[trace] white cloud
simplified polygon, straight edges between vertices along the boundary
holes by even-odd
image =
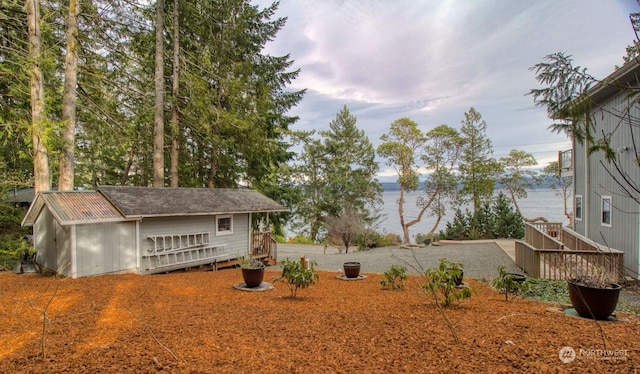
[[[308,92],[299,106],[291,111],[301,117],[294,129],[325,129],[343,105],[347,105],[374,144],[395,119],[410,117],[425,131],[443,123],[458,128],[465,112],[472,106],[483,115],[497,155],[506,153],[514,147],[534,154],[541,165],[555,159],[557,151],[571,148],[564,135],[552,134],[546,129],[550,123],[543,108],[534,108],[532,98],[524,94],[538,86],[534,73],[528,70],[546,55],[560,51],[573,55],[575,64],[588,68],[590,73],[601,78],[612,72],[616,64],[621,65],[626,46],[635,38],[627,17],[630,12],[640,10],[634,0],[603,1],[597,0],[482,1],[348,0],[282,0],[277,15],[289,17],[287,23],[274,42],[268,45],[267,52],[277,55],[289,53],[302,74],[291,85],[296,89],[307,88]],[[261,0],[254,3],[264,6],[271,2]]]

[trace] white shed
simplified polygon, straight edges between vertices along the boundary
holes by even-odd
[[[159,188],[102,186],[96,191],[66,191],[44,192],[37,195],[23,221],[24,226],[33,226],[36,260],[43,269],[73,278],[100,274],[130,272],[142,274],[156,273],[232,260],[244,255],[249,251],[276,258],[270,240],[255,240],[252,235],[251,218],[252,213],[287,211],[284,207],[256,191],[247,189]]]

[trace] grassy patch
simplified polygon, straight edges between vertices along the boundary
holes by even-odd
[[[519,295],[520,296],[531,299],[544,302],[560,304],[570,304],[567,287],[567,282],[563,280],[551,280],[545,279],[527,278],[523,283]]]
[[[519,296],[530,299],[550,303],[570,305],[571,303],[568,293],[567,286],[567,282],[563,280],[554,280],[527,278],[523,284]],[[615,312],[640,315],[640,305],[636,302],[625,300],[622,292]],[[637,300],[640,300],[638,296]]]

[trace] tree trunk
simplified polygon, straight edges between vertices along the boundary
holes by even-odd
[[[171,131],[172,143],[170,157],[170,187],[179,187],[178,163],[179,153],[179,111],[178,107],[179,79],[179,0],[174,0],[173,29],[173,70],[172,74],[173,78],[172,87],[172,106]]]
[[[409,238],[409,233],[408,228],[420,222],[422,217],[423,216],[425,211],[430,207],[438,193],[439,193],[439,187],[430,197],[428,202],[427,202],[423,205],[416,218],[406,223],[405,224],[403,220],[403,229],[407,229],[404,233],[405,235],[405,239]],[[409,244],[409,242],[406,243]]]
[[[77,40],[78,32],[78,22],[79,6],[77,0],[69,0],[69,12],[67,22],[67,53],[65,59],[65,80],[63,96],[62,119],[65,124],[65,128],[63,138],[63,149],[61,155],[58,188],[60,190],[73,190],[74,186],[74,157],[76,118],[77,86],[78,46]]]
[[[212,151],[210,157],[210,167],[208,177],[208,188],[215,188],[215,178],[217,171],[217,161],[212,148]]]
[[[404,188],[401,187],[400,193],[400,197],[398,203],[398,210],[400,221],[401,227],[402,225],[403,235],[403,242],[404,244],[408,244],[410,243],[410,239],[408,227],[405,223],[404,216],[404,209],[403,211],[404,203]]]
[[[39,0],[27,0],[26,3],[29,39],[29,55],[31,66],[30,88],[31,104],[31,124],[33,153],[34,175],[34,189],[36,193],[43,191],[49,191],[51,187],[49,175],[48,152],[43,142],[43,138],[45,133],[45,108],[44,91],[43,74],[40,68],[41,50],[40,17]]]
[[[511,191],[509,191],[510,195],[511,195],[511,199],[517,212],[520,213],[520,211],[515,194]]]
[[[441,220],[442,216],[440,215],[438,215],[434,224],[431,229],[428,233],[429,234],[433,234],[437,228]]]
[[[163,36],[164,26],[163,18],[164,14],[164,0],[157,0],[156,7],[155,46],[155,74],[154,78],[155,94],[154,137],[153,162],[153,187],[164,187],[164,90],[164,51],[163,44],[164,40]]]
[[[122,186],[125,186],[128,180],[130,171],[134,161],[136,151],[136,147],[134,143],[130,149],[127,162],[120,182]]]

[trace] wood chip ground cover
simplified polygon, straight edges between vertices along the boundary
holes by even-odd
[[[254,373],[324,373],[385,372],[427,373],[438,372],[463,373],[502,373],[525,372],[548,373],[640,373],[640,322],[635,315],[620,315],[622,322],[594,322],[549,311],[551,305],[518,298],[508,302],[486,283],[465,279],[478,293],[446,311],[461,341],[457,345],[432,301],[418,289],[419,277],[411,276],[404,291],[382,291],[379,281],[381,274],[370,274],[363,280],[346,282],[336,278],[338,273],[319,271],[320,282],[310,288],[301,290],[295,300],[288,299],[289,291],[282,283],[268,292],[242,292],[231,287],[242,280],[239,268],[214,272],[196,271],[147,276],[119,275],[71,279],[0,273],[0,373],[151,373],[160,371],[174,373]],[[559,353],[563,347],[572,347],[577,354],[571,363],[562,363]],[[265,280],[270,280],[277,272],[266,272]],[[605,349],[602,332],[608,341]]]

